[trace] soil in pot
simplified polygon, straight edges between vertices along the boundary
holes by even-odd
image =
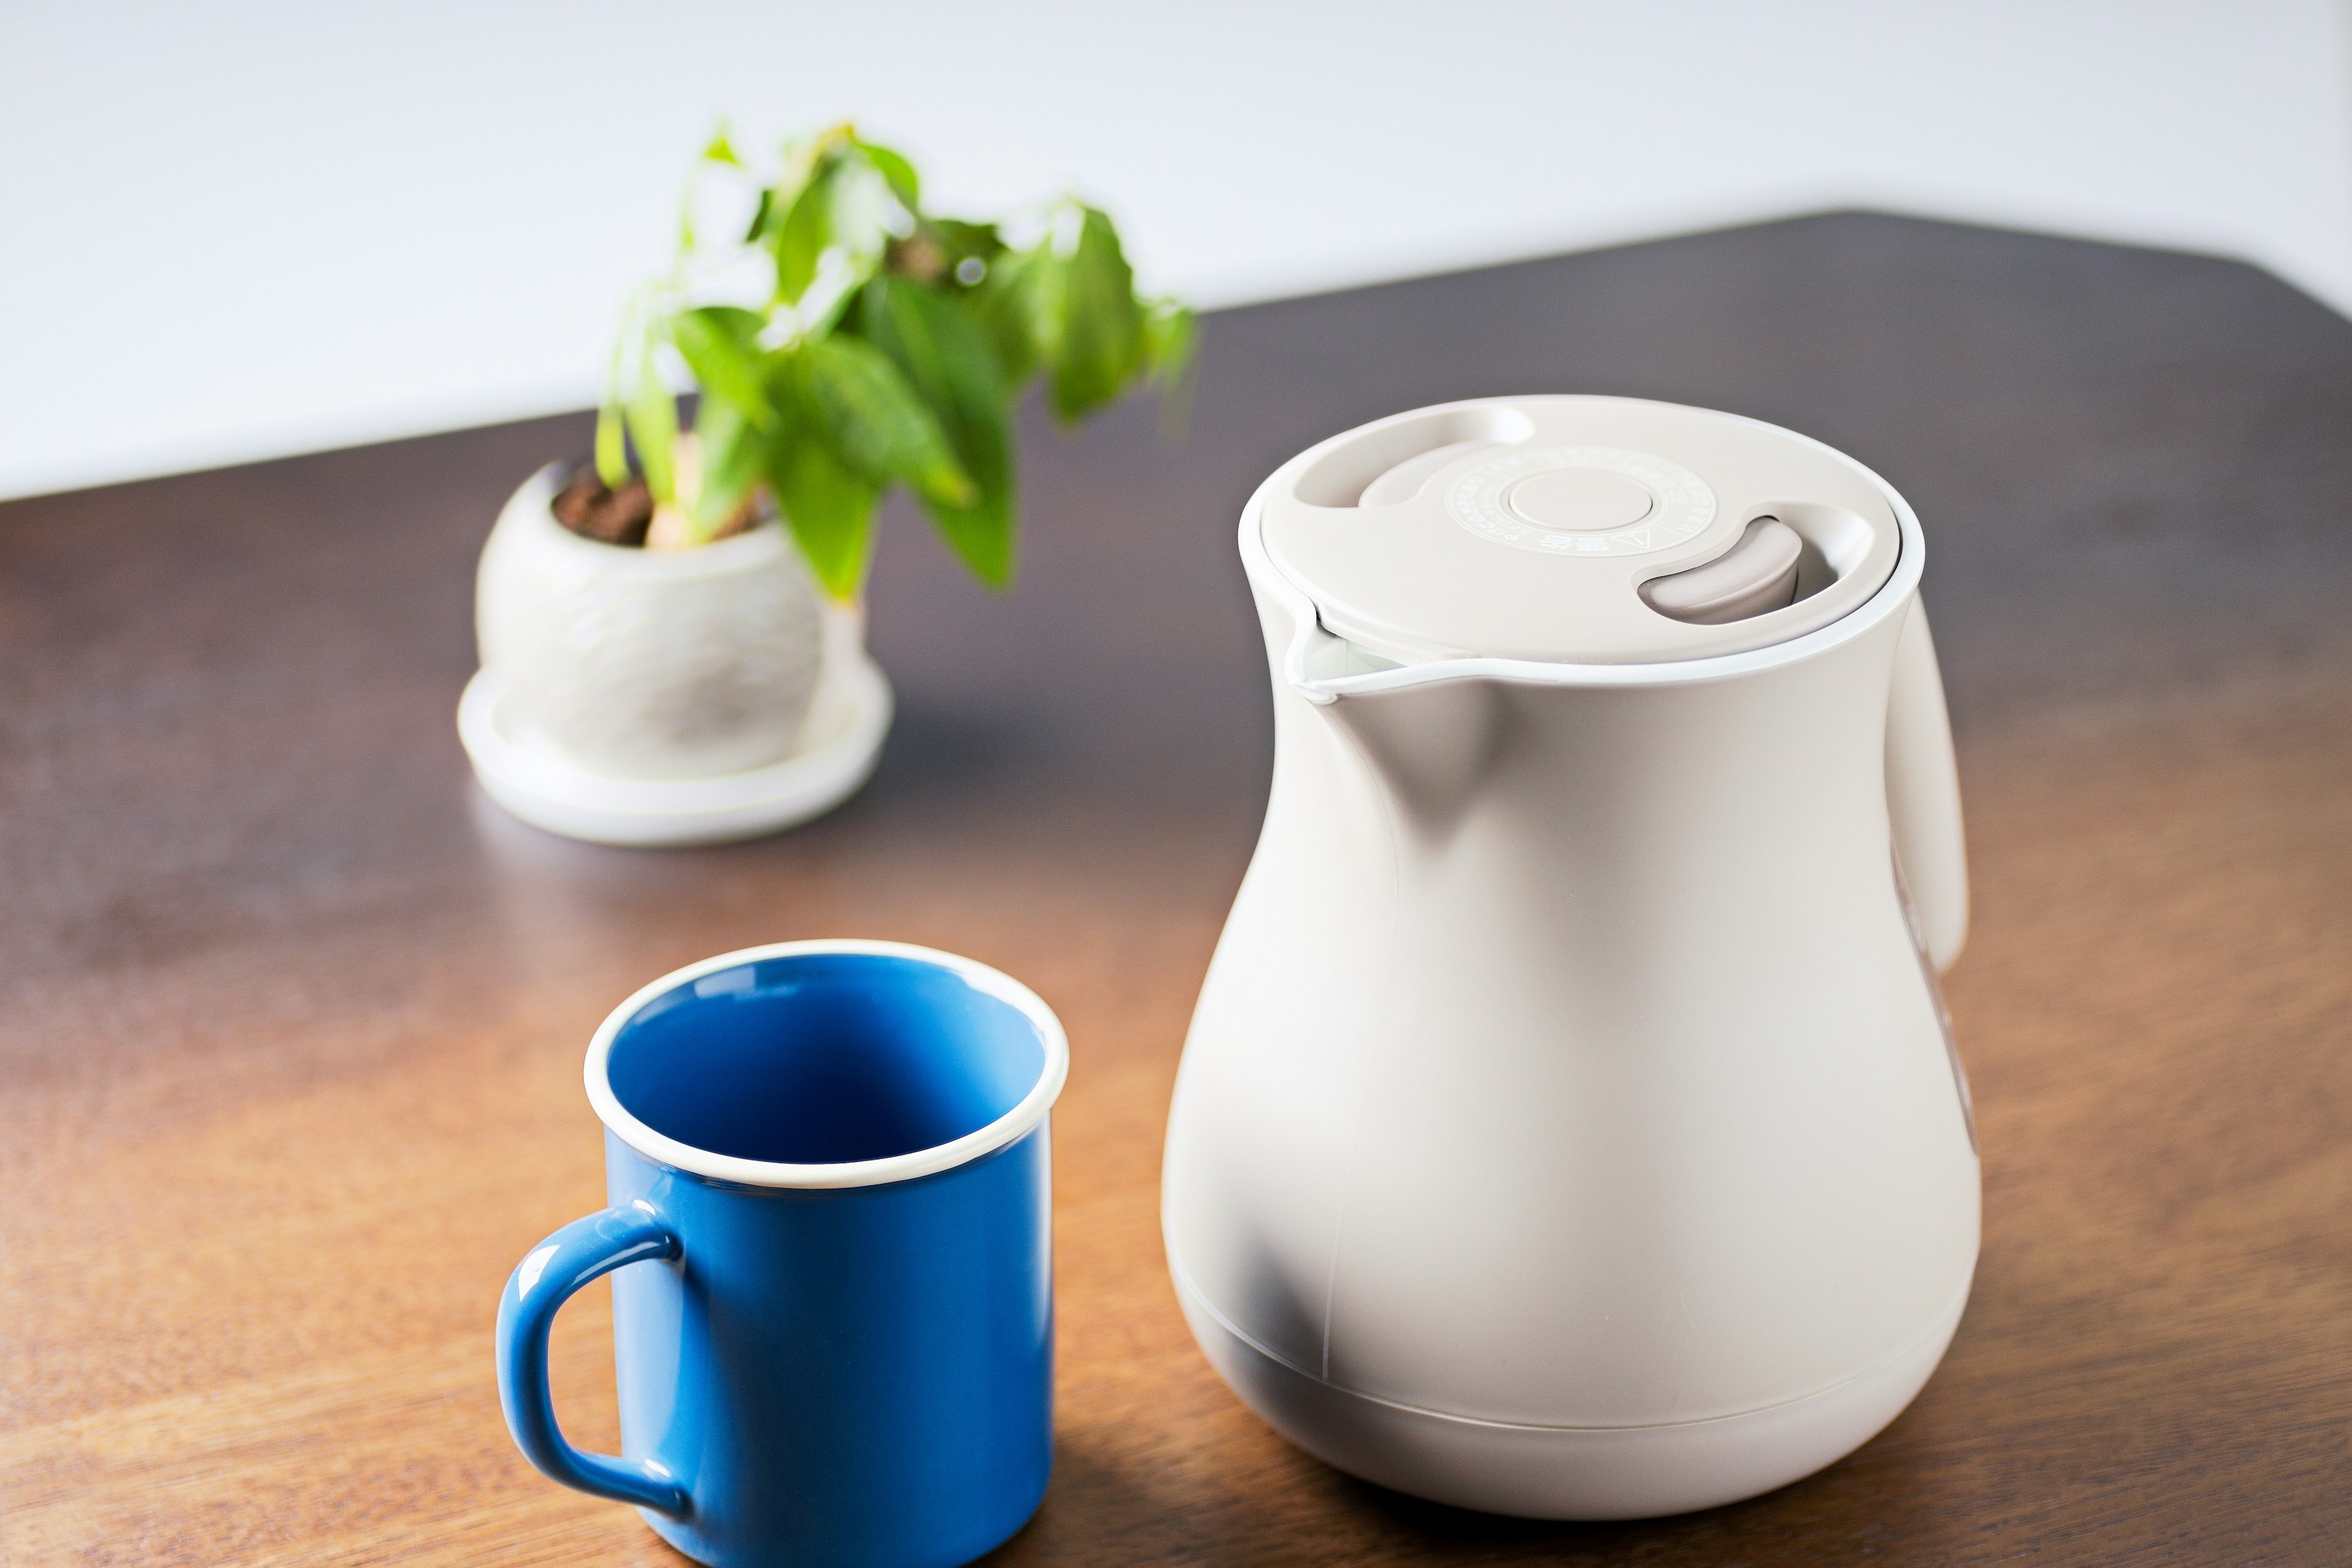
[[[592,467],[583,466],[574,470],[551,504],[556,518],[572,532],[609,544],[642,547],[653,515],[654,502],[644,481],[633,479],[617,490],[606,487]]]
[[[625,547],[646,547],[656,508],[645,481],[634,477],[616,489],[606,486],[592,464],[577,465],[551,505],[555,517],[569,531],[598,542]],[[756,495],[747,495],[732,515],[709,538],[710,542],[740,533],[755,524],[762,516]]]

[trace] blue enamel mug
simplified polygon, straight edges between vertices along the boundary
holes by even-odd
[[[1026,986],[969,959],[893,942],[828,941],[776,944],[716,957],[666,976],[625,1001],[595,1033],[584,1065],[588,1097],[604,1125],[609,1207],[559,1229],[522,1259],[500,1297],[496,1342],[500,1398],[514,1440],[537,1468],[562,1484],[637,1506],[655,1531],[688,1556],[719,1568],[950,1568],[982,1555],[1017,1531],[1040,1503],[1051,1465],[1053,1335],[1048,1112],[1066,1077],[1067,1044],[1056,1017]],[[547,1333],[563,1300],[611,1273],[623,1454],[575,1450],[557,1428],[547,1384]]]

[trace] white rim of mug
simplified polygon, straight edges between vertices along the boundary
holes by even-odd
[[[845,1188],[908,1180],[960,1166],[1010,1143],[1042,1123],[1067,1079],[1068,1050],[1066,1033],[1056,1016],[1031,989],[996,969],[959,955],[912,944],[857,939],[823,939],[773,943],[717,955],[672,972],[641,988],[609,1015],[592,1037],[583,1071],[588,1098],[602,1122],[634,1151],[662,1164],[714,1180],[771,1188]],[[645,1123],[621,1104],[609,1084],[608,1056],[621,1030],[655,999],[711,973],[772,959],[830,954],[867,955],[904,959],[944,970],[1021,1013],[1038,1032],[1045,1058],[1035,1084],[1013,1109],[982,1127],[948,1142],[879,1159],[828,1163],[764,1162],[721,1154],[672,1139]]]

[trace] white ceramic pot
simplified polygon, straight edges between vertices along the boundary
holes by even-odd
[[[602,843],[642,847],[721,843],[769,834],[827,812],[859,789],[875,770],[895,710],[888,681],[865,651],[863,610],[821,595],[783,530],[774,522],[709,546],[657,553],[604,544],[570,533],[550,510],[562,475],[553,467],[536,475],[511,497],[484,549],[478,583],[477,632],[484,666],[467,688],[457,716],[459,734],[487,795],[512,815],[553,833]]]
[[[504,509],[482,553],[478,581],[477,631],[482,666],[497,681],[506,730],[540,737],[585,772],[613,779],[683,779],[733,774],[778,762],[794,753],[807,726],[826,660],[828,607],[782,526],[772,521],[716,543],[687,550],[652,552],[588,540],[563,528],[550,510],[562,476],[552,466],[526,481]],[[840,610],[832,641],[859,642],[855,610]]]

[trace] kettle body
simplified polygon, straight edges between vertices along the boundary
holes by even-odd
[[[1979,1179],[1967,1089],[1935,977],[1965,935],[1967,889],[1948,724],[1917,585],[1924,545],[1910,509],[1874,475],[1801,437],[1725,416],[1741,438],[1801,443],[1865,486],[1834,505],[1777,492],[1818,579],[1800,602],[1702,625],[1688,650],[1622,660],[1496,656],[1334,631],[1360,611],[1280,558],[1268,509],[1313,479],[1351,451],[1359,471],[1422,461],[1453,504],[1528,450],[1629,452],[1572,442],[1593,418],[1627,414],[1637,435],[1659,405],[1559,397],[1448,405],[1338,437],[1276,472],[1243,518],[1242,548],[1274,672],[1277,756],[1265,830],[1203,984],[1178,1079],[1165,1152],[1162,1227],[1181,1308],[1209,1359],[1244,1402],[1300,1447],[1365,1479],[1452,1505],[1551,1520],[1641,1517],[1713,1506],[1781,1486],[1838,1459],[1894,1419],[1927,1381],[1958,1324],[1978,1253]],[[1754,496],[1738,503],[1629,571],[1719,566],[1756,535]],[[1534,429],[1505,418],[1440,463],[1409,448],[1478,418],[1532,413]],[[1639,479],[1657,510],[1674,476]],[[1674,418],[1646,446],[1675,445]]]

